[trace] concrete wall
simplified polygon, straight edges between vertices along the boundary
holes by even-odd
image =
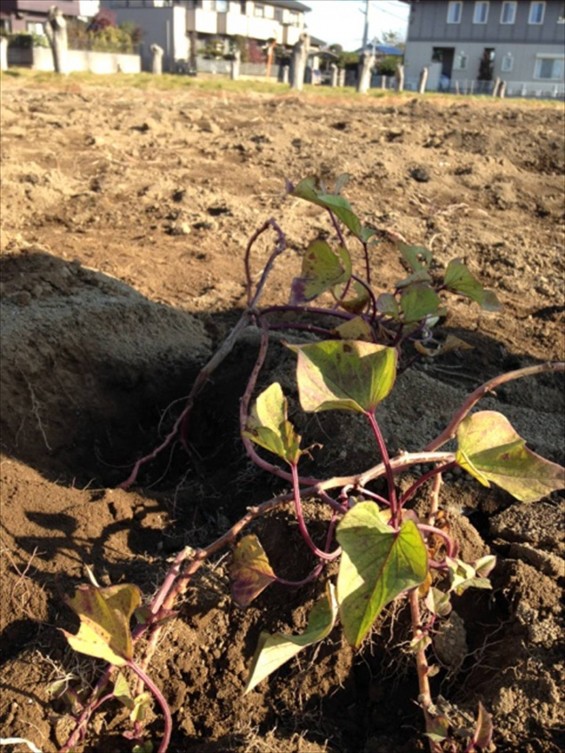
[[[109,74],[118,72],[129,73],[139,73],[141,69],[141,63],[139,55],[119,53],[73,50],[69,50],[67,67],[70,72],[89,72],[99,74]],[[8,52],[8,66],[23,67],[30,67],[35,70],[46,71],[54,71],[52,51],[48,48],[41,48],[25,49],[11,48]]]

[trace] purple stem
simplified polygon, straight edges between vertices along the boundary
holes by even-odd
[[[186,547],[177,554],[172,565],[167,573],[161,586],[151,601],[149,607],[150,612],[152,616],[157,615],[172,588],[175,584],[177,578],[180,574],[182,565],[190,552],[191,547]]]
[[[359,491],[363,494],[362,495],[387,506],[390,507],[391,504],[390,501],[380,495],[379,495],[368,490],[363,488]]]
[[[399,501],[399,505],[401,508],[412,498],[419,487],[438,474],[441,474],[450,470],[458,464],[454,461],[441,465],[439,465],[427,472],[415,481],[401,497]]]
[[[443,530],[430,525],[418,523],[417,526],[419,530],[425,533],[430,533],[439,536],[446,542],[447,546],[447,556],[453,559],[456,555],[456,545],[452,538]]]
[[[292,581],[281,578],[278,576],[276,576],[276,582],[280,584],[288,587],[292,587],[296,588],[304,586],[313,581],[319,576],[323,569],[326,563],[324,562],[319,562],[315,567],[308,576],[301,580],[297,581]]]
[[[400,507],[397,500],[396,491],[394,481],[394,474],[391,466],[389,454],[381,431],[375,416],[374,412],[368,411],[365,415],[367,416],[380,451],[381,458],[385,468],[385,473],[387,480],[389,497],[391,512],[391,523],[396,528],[399,522],[398,517],[399,517]]]
[[[244,259],[248,308],[253,308],[261,294],[268,275],[277,256],[284,252],[286,248],[286,238],[281,228],[275,220],[271,218],[264,223],[250,238],[246,247]],[[252,290],[252,278],[250,261],[252,248],[257,240],[270,226],[277,232],[278,240],[274,250],[271,254],[263,270],[261,277],[253,295]]]
[[[280,323],[276,324],[269,324],[269,330],[285,330],[306,331],[310,333],[318,335],[325,338],[331,337],[334,333],[329,330],[309,324],[291,323]]]
[[[75,724],[74,730],[64,745],[60,748],[58,753],[70,753],[80,741],[86,731],[86,726],[95,710],[113,694],[109,694],[99,698],[98,694],[102,692],[110,680],[111,675],[115,668],[113,665],[109,665],[99,679],[96,684],[91,694],[89,703],[85,706]]]
[[[284,313],[291,312],[315,314],[330,316],[347,320],[353,319],[355,315],[345,311],[310,306],[289,304],[285,304],[283,305],[274,305],[266,307],[261,310],[261,315],[266,315],[270,313],[275,313],[280,312]]]
[[[346,242],[343,234],[336,217],[334,213],[328,208],[327,209],[340,244],[343,248],[347,250]],[[351,284],[351,276],[345,285],[339,301],[335,304],[336,306],[344,300],[347,294]]]
[[[327,503],[334,511],[338,513],[343,514],[349,509],[347,504],[341,504],[330,496],[328,493],[322,490],[318,494],[319,498],[323,501]]]
[[[325,550],[328,551],[330,547],[334,537],[334,533],[338,522],[338,518],[336,512],[334,512],[327,532],[325,546]]]
[[[363,287],[364,287],[369,297],[371,304],[371,309],[370,320],[374,323],[377,319],[377,305],[375,296],[372,290],[367,283],[356,275],[352,275],[351,278],[357,282]]]
[[[173,722],[169,706],[161,691],[149,676],[134,662],[130,660],[127,665],[140,679],[146,686],[154,696],[163,711],[165,727],[162,740],[157,753],[166,753],[171,738]]]
[[[290,465],[291,471],[293,487],[293,495],[295,510],[300,532],[304,540],[314,555],[324,560],[330,561],[339,556],[341,549],[339,548],[332,553],[325,552],[319,549],[312,540],[306,526],[304,518],[300,490],[300,482],[298,473],[297,464],[294,463]]]
[[[371,280],[370,263],[369,259],[368,246],[367,242],[362,241],[364,255],[365,265],[366,281],[368,286],[371,287]]]
[[[433,440],[425,447],[423,451],[434,451],[454,437],[460,424],[479,400],[487,394],[503,384],[521,378],[549,372],[565,372],[565,362],[550,362],[509,372],[491,379],[476,389],[454,413],[447,427]]]
[[[338,238],[339,242],[342,247],[347,248],[345,239],[336,217],[331,209],[327,208],[330,217]]]
[[[262,327],[259,352],[240,403],[240,431],[245,450],[252,461],[263,470],[283,479],[287,481],[291,481],[291,475],[287,472],[275,465],[261,458],[257,452],[251,440],[245,437],[243,433],[246,429],[249,413],[249,406],[253,392],[255,388],[259,374],[266,358],[268,347],[268,332],[267,327],[264,322],[260,319],[258,323]]]

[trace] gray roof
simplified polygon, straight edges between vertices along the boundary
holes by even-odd
[[[369,43],[366,48],[358,48],[355,52],[359,54],[363,53],[364,49],[370,50],[374,50],[375,54],[386,56],[404,57],[404,51],[395,46],[376,44],[378,45],[373,45]]]
[[[310,7],[296,0],[264,0],[264,2],[270,5],[278,6],[292,10],[306,12],[312,11]]]

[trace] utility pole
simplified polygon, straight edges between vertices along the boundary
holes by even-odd
[[[362,46],[364,51],[366,48],[368,43],[369,31],[369,4],[370,0],[364,0],[365,4],[365,9],[361,11],[365,15],[364,22],[363,41]]]

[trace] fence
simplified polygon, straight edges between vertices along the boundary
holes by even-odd
[[[512,98],[531,98],[565,100],[565,83],[555,83],[512,81],[499,80],[498,84],[504,84],[504,96]],[[497,81],[481,81],[472,79],[453,82],[435,89],[427,89],[428,92],[435,91],[442,93],[460,95],[493,95]],[[418,91],[419,80],[409,76],[405,82],[405,91]]]
[[[224,75],[230,75],[231,69],[232,61],[223,59],[211,59],[199,56],[197,58],[197,72],[202,73]],[[245,63],[241,62],[239,68],[241,77],[266,77],[266,63]],[[279,66],[274,64],[271,70],[271,74],[270,78],[276,80],[278,73]],[[179,66],[177,61],[178,68],[182,68],[182,64]]]
[[[139,55],[113,52],[103,52],[84,50],[76,50],[70,49],[67,53],[66,68],[68,72],[89,72],[99,74],[107,74],[119,72],[128,73],[139,73],[141,69],[141,63]],[[17,47],[8,47],[8,67],[27,67],[41,71],[54,71],[52,49],[41,47],[23,48]]]

